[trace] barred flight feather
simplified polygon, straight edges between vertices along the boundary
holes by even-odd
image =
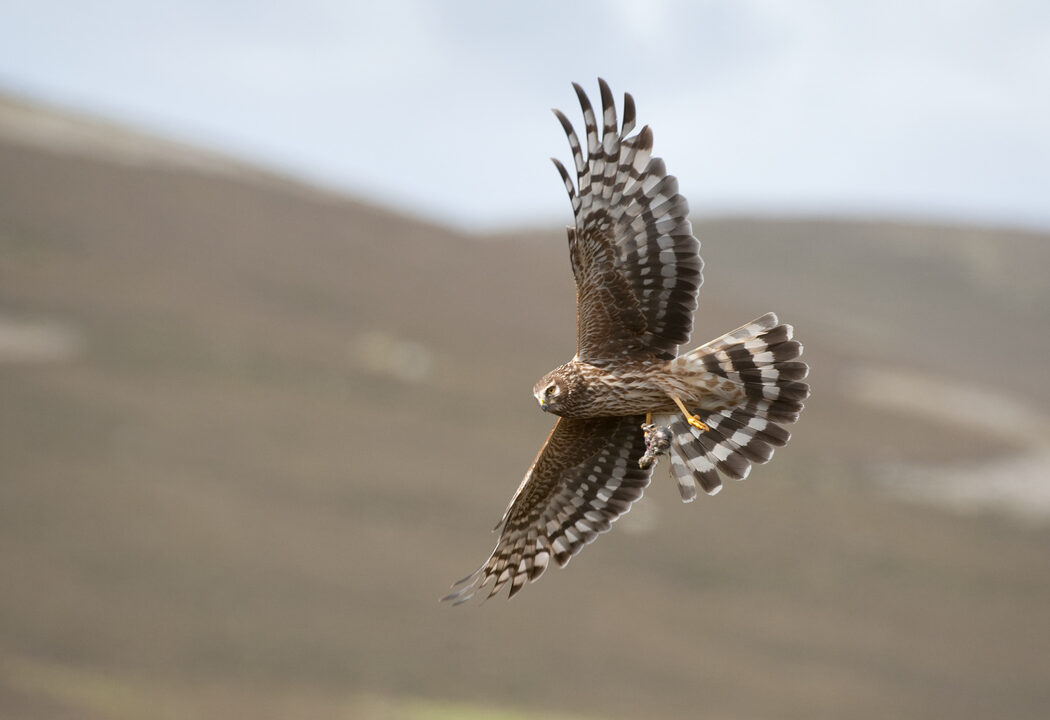
[[[695,484],[690,496],[688,473],[692,473],[710,495],[721,489],[719,474],[742,480],[749,474],[752,463],[763,464],[772,458],[775,448],[785,446],[791,434],[780,425],[796,421],[810,392],[808,384],[799,381],[808,375],[808,365],[796,359],[802,354],[802,346],[794,339],[791,325],[780,325],[775,314],[769,313],[676,359],[671,365],[679,372],[716,375],[742,385],[744,400],[736,407],[706,411],[702,408],[691,408],[710,429],[704,432],[692,428],[681,415],[667,416],[674,438],[671,448],[671,473],[678,484],[684,501],[690,501],[695,493]]]
[[[623,289],[615,298],[619,306],[634,306],[644,322],[625,327],[622,333],[614,333],[617,352],[648,352],[666,359],[673,359],[679,345],[688,341],[697,304],[696,296],[703,279],[699,247],[688,218],[688,202],[678,192],[677,179],[667,174],[663,160],[651,156],[652,132],[647,126],[632,136],[627,135],[634,127],[634,103],[630,95],[625,95],[624,126],[617,132],[615,106],[607,82],[599,80],[602,102],[601,136],[593,107],[580,85],[573,84],[583,113],[587,156],[571,123],[561,111],[554,111],[566,134],[576,169],[576,184],[560,161],[554,161],[572,203],[576,225],[569,234],[570,253],[578,290],[595,286],[594,277],[616,274]],[[617,353],[610,352],[610,334],[595,332],[596,324],[579,322],[578,354],[581,359],[600,359]],[[602,317],[613,325],[618,321],[602,312],[609,299],[578,293],[578,317]],[[610,253],[589,255],[578,247],[583,241],[607,245]]]
[[[562,567],[628,510],[642,495],[650,480],[652,470],[639,468],[638,461],[646,449],[640,427],[644,416],[629,416],[580,420],[560,419],[528,472],[497,527],[501,532],[497,545],[486,562],[473,573],[456,583],[444,600],[459,604],[485,589],[489,598],[509,583],[512,597],[527,583],[541,577],[551,558]]]

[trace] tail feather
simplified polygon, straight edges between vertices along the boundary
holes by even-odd
[[[726,377],[734,381],[744,384],[760,383],[770,380],[804,380],[808,375],[808,365],[800,361],[784,361],[771,368],[755,369],[748,369],[737,371],[727,372]]]
[[[744,410],[748,411],[753,415],[780,424],[790,424],[798,421],[801,412],[804,408],[804,404],[799,401],[783,401],[759,400],[755,399],[742,406]]]
[[[658,423],[670,425],[672,432],[672,442],[670,456],[671,475],[676,479],[683,502],[691,502],[697,494],[697,481],[707,494],[712,495],[717,494],[722,486],[720,475],[712,459],[708,458],[704,448],[694,441],[693,429],[679,416],[667,416],[654,418]]]
[[[744,425],[724,415],[716,414],[710,417],[711,421],[709,425],[712,431],[718,432],[726,442],[738,450],[746,459],[759,464],[763,464],[769,461],[776,447],[748,425]]]
[[[785,446],[791,435],[782,425],[796,422],[810,393],[809,385],[801,381],[808,375],[808,366],[798,359],[802,353],[802,345],[794,340],[792,326],[780,323],[775,314],[769,313],[674,360],[680,371],[715,375],[739,385],[743,391],[743,400],[733,407],[717,410],[690,407],[710,429],[702,432],[690,426],[681,415],[665,416],[673,435],[670,467],[684,501],[691,501],[695,495],[697,481],[708,494],[714,494],[721,489],[721,475],[736,479],[746,478],[753,463],[762,464],[770,460],[776,448]]]
[[[744,383],[745,394],[749,397],[764,400],[777,400],[785,403],[800,403],[809,397],[810,392],[808,384],[795,381],[776,382],[776,384],[763,384],[759,382]]]
[[[712,428],[696,435],[696,441],[704,450],[707,457],[713,460],[715,465],[722,474],[731,478],[738,480],[744,479],[750,474],[751,464],[735,444],[724,436],[716,429]]]
[[[721,428],[752,437],[774,447],[783,447],[791,437],[790,432],[778,425],[764,418],[757,416],[746,406],[726,413],[719,413],[711,418],[716,427]]]

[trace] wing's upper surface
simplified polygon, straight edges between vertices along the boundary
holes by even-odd
[[[586,154],[569,120],[559,110],[554,111],[568,136],[576,171],[576,182],[558,159],[553,160],[562,177],[574,209],[575,227],[569,229],[570,257],[577,287],[579,358],[592,361],[622,355],[651,354],[670,359],[690,337],[703,265],[688,217],[688,203],[678,192],[677,179],[667,174],[662,160],[651,156],[652,134],[647,125],[634,135],[635,109],[632,96],[625,94],[623,125],[618,127],[616,110],[608,84],[599,78],[603,112],[600,136],[594,110],[580,85],[574,84],[584,115]]]

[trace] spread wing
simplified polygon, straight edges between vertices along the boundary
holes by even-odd
[[[638,460],[645,450],[644,438],[639,428],[643,416],[587,419],[559,419],[518,489],[497,528],[501,528],[499,541],[487,561],[476,571],[453,586],[453,592],[442,599],[459,605],[492,582],[489,598],[510,582],[509,597],[513,597],[527,581],[534,581],[545,571],[551,556],[561,567],[603,532],[641,496],[650,479],[651,471],[639,468]]]
[[[662,159],[651,156],[653,134],[647,125],[634,135],[635,111],[633,97],[625,93],[623,125],[618,128],[616,109],[607,83],[599,78],[603,113],[603,128],[599,137],[595,113],[581,86],[573,83],[583,111],[587,147],[586,157],[571,122],[560,111],[554,110],[568,137],[576,169],[576,183],[558,159],[552,159],[562,177],[574,211],[575,227],[568,229],[570,258],[577,286],[578,358],[593,361],[624,355],[650,354],[670,360],[691,335],[703,265],[688,217],[688,203],[678,192],[677,180],[667,173]]]

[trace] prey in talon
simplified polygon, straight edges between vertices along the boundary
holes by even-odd
[[[673,435],[669,427],[665,426],[659,426],[650,422],[641,426],[645,443],[645,452],[638,462],[639,468],[646,469],[656,464],[658,456],[663,455],[669,452]]]

